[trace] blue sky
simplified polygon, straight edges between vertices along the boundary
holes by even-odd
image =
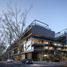
[[[67,0],[0,0],[0,12],[4,9],[5,9],[7,4],[8,4],[13,7],[15,6],[19,8],[23,11],[26,9],[28,9],[32,4],[32,8],[29,13],[27,17],[27,24],[31,23],[34,19],[37,19],[43,22],[47,23],[52,30],[57,32],[63,30],[65,28],[67,28]]]

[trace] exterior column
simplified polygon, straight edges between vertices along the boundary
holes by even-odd
[[[27,56],[28,59],[32,59],[32,53],[28,53]]]

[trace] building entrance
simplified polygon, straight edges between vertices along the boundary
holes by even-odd
[[[32,59],[32,53],[26,53],[25,56],[26,59]]]

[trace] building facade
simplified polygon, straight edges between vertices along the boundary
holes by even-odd
[[[14,58],[16,60],[21,60],[26,58],[30,58],[36,61],[36,60],[39,61],[43,61],[51,58],[48,58],[57,54],[60,55],[58,54],[63,54],[64,56],[64,53],[67,57],[66,52],[67,54],[67,35],[65,32],[64,34],[66,35],[62,36],[64,35],[60,36],[62,35],[59,36],[59,33],[55,34],[55,32],[51,30],[47,24],[42,22],[38,20],[34,20],[26,29],[19,40],[18,40],[7,49],[6,54],[6,58]]]

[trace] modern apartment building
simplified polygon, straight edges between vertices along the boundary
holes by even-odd
[[[55,39],[56,39],[58,43],[59,41],[62,45],[62,46],[61,50],[62,48],[61,52],[62,54],[67,56],[67,29],[65,29],[55,34]]]
[[[59,55],[59,52],[66,55],[67,49],[67,33],[64,33],[64,35],[60,35],[59,37],[59,33],[55,34],[55,32],[50,29],[49,26],[50,25],[46,25],[48,24],[42,22],[38,20],[34,20],[26,29],[19,40],[18,40],[7,49],[6,54],[6,58],[14,58],[16,60],[21,60],[26,58],[30,58],[34,60],[43,61],[41,60],[46,60],[46,58],[47,58],[51,55],[55,55],[57,52]]]

